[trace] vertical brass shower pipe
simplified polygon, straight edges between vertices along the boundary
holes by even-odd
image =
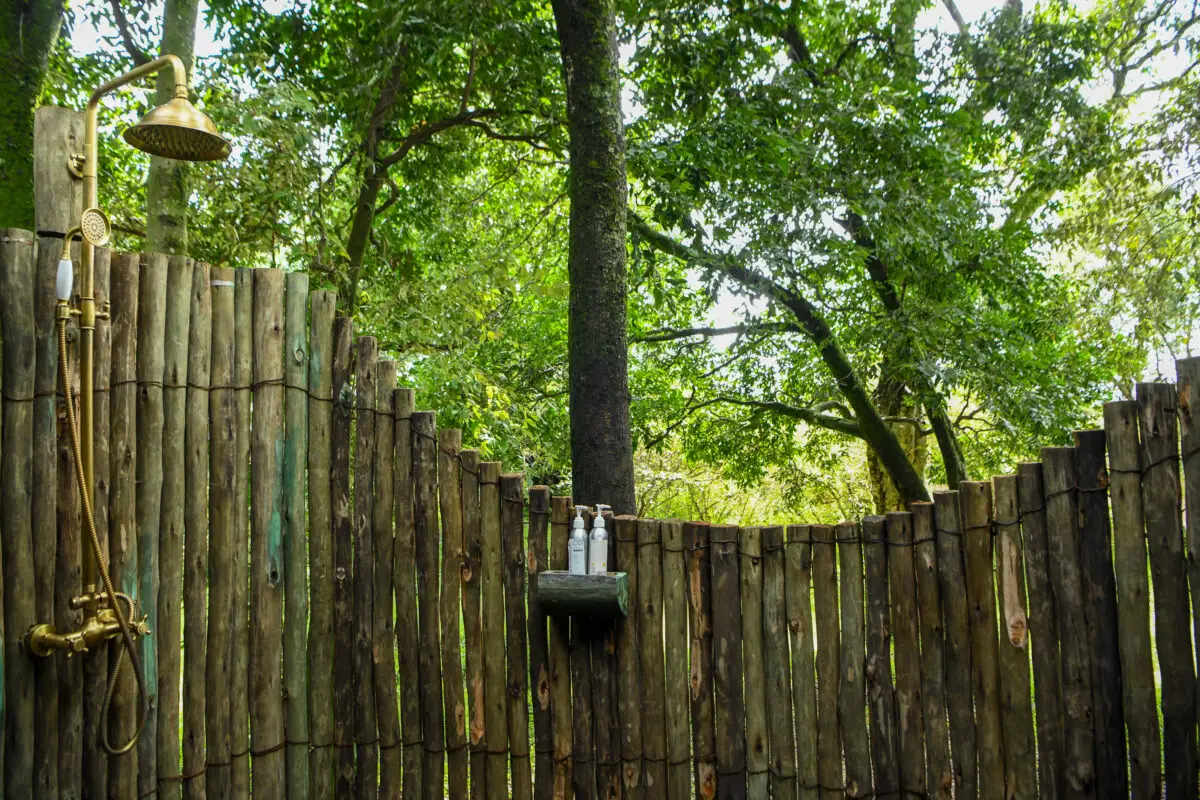
[[[94,336],[97,312],[94,294],[94,246],[85,239],[81,244],[81,266],[79,312],[80,441],[84,476],[89,499],[94,498]],[[176,55],[165,55],[140,66],[100,86],[90,95],[85,112],[85,134],[82,172],[84,209],[96,207],[98,203],[98,119],[99,101],[105,95],[144,76],[154,74],[169,66],[174,74],[175,96],[186,98],[188,94],[186,70],[182,61]],[[83,558],[82,575],[84,597],[91,598],[85,605],[85,617],[95,614],[96,600],[100,595],[96,575],[99,566],[94,555]],[[107,318],[107,312],[100,312],[100,318]]]

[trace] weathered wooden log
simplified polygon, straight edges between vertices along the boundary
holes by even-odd
[[[113,254],[111,265],[112,295],[112,370],[109,453],[111,490],[109,499],[110,569],[116,589],[137,599],[139,586],[136,505],[137,444],[136,425],[138,388],[135,384],[139,310],[139,268],[137,255]],[[141,711],[134,678],[130,670],[124,669],[117,679],[109,720],[98,720],[97,725],[109,725],[110,742],[124,743],[132,735],[139,721]],[[136,748],[127,755],[110,760],[105,753],[109,796],[127,797],[136,793],[137,753]],[[109,647],[100,652],[105,656],[99,660],[106,676],[110,658],[116,647]]]
[[[1037,797],[1032,698],[1030,680],[1027,615],[1025,609],[1026,588],[1018,505],[1018,478],[1014,475],[994,477],[996,553],[1001,628],[999,646],[1002,733],[1004,746],[1006,798],[1032,800]]]
[[[760,527],[744,527],[739,530],[740,604],[742,619],[742,645],[746,723],[746,757],[747,793],[749,797],[766,797],[769,791],[769,761],[766,716],[766,682],[763,637],[763,623],[762,532]]]
[[[793,689],[793,713],[795,720],[797,751],[797,780],[800,800],[816,800],[818,796],[818,732],[815,665],[814,660],[814,629],[811,605],[811,582],[812,550],[811,527],[806,525],[792,525],[787,528],[787,545],[785,551],[785,589],[791,662],[791,677]]]
[[[602,575],[574,575],[567,571],[549,570],[538,574],[535,580],[542,609],[550,616],[558,618],[576,615],[586,618],[582,624],[587,624],[587,619],[596,620],[624,618],[628,614],[629,596],[629,576],[624,572],[612,572]]]
[[[639,658],[641,686],[642,720],[643,792],[646,797],[667,797],[666,766],[666,721],[663,643],[663,617],[662,522],[650,519],[639,519],[637,525],[637,549]]]
[[[898,713],[896,691],[893,687],[891,646],[893,637],[893,622],[890,614],[889,579],[889,549],[887,519],[882,516],[867,516],[861,523],[865,572],[866,623],[866,678],[872,762],[876,792],[881,795],[899,794],[901,784],[901,769],[897,727],[904,728],[903,710]],[[897,671],[903,667],[902,646],[898,640],[896,646]],[[897,609],[897,627],[903,626],[902,613]]]
[[[333,709],[333,677],[334,597],[332,514],[330,468],[332,459],[333,381],[333,328],[336,294],[328,289],[311,294],[308,388],[308,490],[309,604],[311,613],[308,646],[308,702],[311,748],[309,752],[311,795],[318,798],[332,797],[334,784]],[[214,386],[217,381],[214,363]],[[217,323],[214,317],[214,336]]]
[[[395,427],[393,423],[397,377],[395,363],[383,360],[377,363],[373,523],[373,551],[375,560],[373,590],[372,650],[375,699],[379,744],[379,796],[385,800],[400,800],[402,786],[402,742],[398,705],[393,623],[394,502]]]
[[[308,373],[309,359],[308,318],[309,279],[305,272],[290,272],[286,275],[284,349],[285,413],[284,423],[282,540],[284,561],[283,687],[286,736],[285,765],[287,793],[294,798],[309,795],[310,787],[307,646],[309,617],[308,596],[309,573],[306,498],[308,494]]]
[[[1081,572],[1093,697],[1096,770],[1096,792],[1099,797],[1127,797],[1125,728],[1121,700],[1121,674],[1117,628],[1118,624],[1107,491],[1109,480],[1105,457],[1105,435],[1103,430],[1075,431],[1075,460],[1079,510],[1078,520]]]
[[[838,525],[836,529],[840,567],[839,574],[841,628],[840,677],[838,704],[846,766],[846,796],[851,797],[869,796],[873,790],[866,719],[865,680],[865,626],[863,596],[863,571],[861,537],[858,524],[846,522]]]
[[[56,623],[56,597],[55,592],[60,498],[64,524],[72,522],[76,482],[70,457],[62,463],[67,470],[59,481],[57,451],[58,433],[56,415],[58,379],[58,339],[55,318],[55,283],[61,239],[39,235],[36,244],[32,306],[34,346],[32,416],[31,506],[33,582],[29,588],[33,595],[36,620]],[[60,702],[58,659],[39,658],[32,661],[33,692],[36,699],[37,714],[41,722],[29,734],[33,739],[34,761],[34,791],[38,796],[49,797],[58,795]],[[78,341],[78,327],[73,323],[68,327],[69,336]],[[80,583],[76,579],[74,586],[67,584],[67,591],[75,591]],[[71,696],[63,694],[62,705],[70,704]],[[69,437],[63,429],[61,440],[66,443]],[[70,540],[64,539],[62,547],[71,547]]]
[[[234,378],[234,396],[236,420],[235,469],[235,496],[241,500],[235,504],[233,567],[234,582],[230,639],[231,797],[248,798],[250,791],[249,750],[249,602],[248,589],[250,510],[250,470],[253,367],[253,281],[255,269],[235,270],[234,329],[235,351]]]
[[[682,521],[671,519],[661,523],[663,586],[662,610],[664,625],[664,669],[667,776],[667,797],[686,800],[692,796],[689,745],[690,734],[688,722],[688,611],[685,586],[684,543],[684,526]]]
[[[424,751],[422,770],[422,797],[428,800],[440,800],[444,795],[444,723],[441,690],[441,654],[438,603],[433,600],[439,596],[438,552],[439,548],[437,496],[437,442],[436,415],[432,412],[413,412],[412,417],[412,435],[417,588],[417,597],[427,599],[418,603],[420,644],[419,651],[420,705]]]
[[[206,797],[206,660],[207,598],[209,550],[209,446],[211,437],[209,420],[212,332],[212,303],[208,264],[195,263],[192,273],[187,367],[186,422],[184,467],[186,472],[184,517],[183,566],[184,661],[183,666],[183,788],[185,798],[202,798]]]
[[[505,652],[505,629],[500,479],[501,464],[497,462],[481,462],[480,467],[481,505],[481,574],[480,578],[485,652],[493,655],[484,661],[484,720],[487,751],[486,772],[486,787],[488,800],[499,800],[508,796],[507,771],[508,729],[507,721],[505,660],[499,656]]]
[[[282,456],[284,445],[284,272],[271,269],[255,270],[254,287],[253,366],[254,385],[253,394],[250,587],[251,623],[250,673],[249,677],[253,795],[273,797],[285,796],[285,728],[283,710],[281,664],[283,652],[282,588],[284,564],[280,522],[283,511]]]
[[[374,483],[378,350],[377,340],[369,336],[359,336],[355,343],[355,459],[353,481],[354,504],[353,529],[353,644],[355,764],[355,796],[360,800],[374,800],[378,795],[378,731],[375,704],[373,645],[374,605]]]
[[[525,594],[526,563],[524,545],[524,489],[523,476],[519,474],[505,474],[500,477],[501,507],[501,535],[504,554],[503,579],[505,602],[507,661],[507,720],[510,760],[511,797],[515,800],[532,800],[532,779],[529,752],[529,714],[527,688],[528,662]]]
[[[886,543],[888,547],[888,585],[891,613],[890,627],[895,645],[895,685],[897,748],[901,795],[926,795],[926,767],[924,759],[924,724],[921,685],[921,666],[919,649],[918,612],[913,544],[913,521],[911,512],[888,512],[886,519]],[[883,791],[877,784],[876,792],[881,795]]]
[[[714,723],[716,743],[717,777],[717,797],[738,800],[747,797],[745,724],[746,716],[742,682],[743,669],[742,652],[742,618],[740,604],[738,547],[738,528],[731,525],[711,525],[709,531],[712,595],[720,599],[712,607],[713,645]],[[643,578],[639,574],[639,593]]]
[[[416,582],[416,554],[413,467],[413,434],[412,417],[415,407],[415,391],[409,388],[399,388],[394,395],[395,433],[394,481],[395,533],[393,564],[393,580],[395,599],[395,626],[397,657],[400,683],[400,715],[403,746],[402,797],[417,798],[422,797],[422,766],[423,754],[420,707],[419,649],[420,645]]]
[[[698,800],[713,800],[716,792],[716,766],[713,695],[712,661],[713,655],[712,607],[710,559],[708,554],[709,528],[706,522],[687,522],[684,527],[684,539],[687,549],[689,628],[691,634],[690,649],[690,687],[694,781]]]
[[[211,435],[209,458],[209,543],[208,620],[205,675],[206,791],[215,798],[230,797],[231,722],[230,717],[230,638],[234,583],[233,558],[236,518],[235,506],[246,502],[235,495],[236,461],[236,408],[233,388],[235,357],[234,321],[235,297],[234,272],[230,269],[214,268],[210,270],[211,296],[211,385],[208,410]]]
[[[930,502],[912,503],[914,551],[921,644],[922,711],[925,726],[926,776],[927,790],[931,797],[947,800],[952,796],[953,782],[947,717],[944,656],[945,650],[938,564],[934,520],[934,505]]]
[[[942,614],[946,641],[945,657],[946,695],[954,777],[954,796],[973,799],[978,796],[976,761],[976,732],[972,694],[970,636],[965,567],[959,509],[959,496],[957,491],[934,493],[935,530],[941,586]]]
[[[1078,513],[1078,494],[1075,484],[1074,449],[1065,447],[1042,449],[1047,517],[1049,569],[1058,616],[1061,641],[1060,657],[1065,727],[1065,750],[1064,797],[1094,797],[1095,780],[1092,692],[1079,556]]]
[[[1185,521],[1185,543],[1189,555],[1200,553],[1200,356],[1176,360],[1176,369],[1178,392],[1178,414],[1180,429],[1180,443],[1182,458],[1184,506],[1186,510]],[[1191,596],[1194,641],[1200,642],[1200,592],[1193,588]],[[1189,583],[1192,587],[1200,587],[1200,558],[1190,556],[1187,560]],[[1200,651],[1197,655],[1197,677],[1200,678]],[[1200,688],[1197,692],[1198,714],[1200,714]]]
[[[529,516],[527,560],[529,574],[536,577],[529,580],[528,597],[529,685],[531,689],[535,750],[534,797],[538,800],[550,800],[553,796],[553,745],[546,614],[540,603],[537,576],[548,569],[548,537],[550,518],[550,489],[544,486],[533,486],[529,492]]]
[[[93,506],[98,535],[107,556],[111,558],[109,538],[109,505],[111,497],[110,437],[112,324],[110,319],[97,320],[94,347],[94,400],[93,443],[95,476]],[[79,746],[83,755],[81,784],[76,791],[77,796],[104,796],[107,780],[108,757],[99,746],[98,737],[104,688],[107,682],[107,647],[82,657],[82,684],[78,690],[82,699],[82,715]],[[96,301],[99,307],[111,307],[111,250],[96,247],[94,265]],[[63,559],[72,553],[61,553],[56,578],[58,600],[68,607],[72,591],[64,591],[62,579],[69,578],[75,587],[81,585],[74,569],[64,570]],[[75,567],[82,573],[82,559],[94,559],[91,547],[76,524],[80,560]],[[60,462],[64,470],[70,468],[72,455],[62,450],[69,445],[60,438]],[[73,746],[65,739],[67,723],[60,734],[60,752],[71,752]],[[70,792],[72,783],[60,772],[60,786]],[[82,611],[72,610],[72,625],[82,622]],[[67,679],[62,690],[68,694],[77,691]],[[68,483],[75,484],[72,474]]]
[[[977,737],[979,796],[988,800],[1000,800],[1004,795],[1004,760],[1000,713],[1000,698],[997,629],[992,546],[992,500],[990,483],[965,481],[960,484],[961,517],[966,555],[967,598],[970,616],[972,681],[977,721]]]
[[[618,610],[616,649],[617,663],[621,679],[618,684],[618,707],[622,786],[625,798],[643,798],[642,773],[642,721],[639,633],[639,612],[627,617]],[[638,567],[637,518],[631,515],[615,517],[612,535],[616,546],[613,567],[626,575],[627,589],[627,602],[640,609],[637,591]],[[616,601],[620,607],[620,590],[618,586]]]
[[[441,677],[445,727],[445,741],[447,760],[447,788],[449,800],[465,800],[468,792],[468,761],[465,706],[460,646],[461,630],[461,573],[463,557],[463,521],[461,475],[458,460],[462,442],[461,431],[453,429],[438,430],[438,492],[441,528],[442,573],[439,600],[441,631]]]
[[[571,788],[573,743],[569,648],[570,626],[566,618],[549,618],[549,657],[551,704],[553,723],[554,800],[566,800],[570,795]],[[571,516],[571,497],[557,496],[551,499],[551,540],[548,562],[550,570],[565,570],[568,565],[567,543]]]
[[[838,716],[839,681],[841,673],[836,541],[833,526],[818,525],[810,528],[812,559],[813,600],[817,626],[816,672],[817,676],[817,710],[818,784],[821,800],[832,800],[844,797],[842,771],[842,733]]]
[[[156,729],[157,772],[161,795],[169,800],[183,796],[183,781],[179,780],[182,718],[181,708],[182,646],[182,593],[188,464],[186,441],[189,348],[193,261],[185,256],[175,255],[167,260],[166,316],[163,349],[161,459],[161,501],[157,545],[152,554],[143,542],[143,575],[152,555],[157,561],[158,574],[151,577],[157,612],[149,618],[156,651],[158,693]],[[153,778],[147,779],[147,764],[139,763],[139,784],[153,785]],[[142,351],[139,341],[139,362]]]
[[[1164,779],[1166,798],[1197,796],[1196,676],[1190,640],[1189,607],[1180,511],[1179,449],[1177,420],[1178,398],[1174,385],[1159,383],[1138,383],[1136,392],[1139,414],[1142,496],[1155,604],[1156,641],[1161,677],[1161,705],[1165,772]]]
[[[1035,704],[1037,709],[1038,779],[1039,797],[1054,800],[1063,796],[1065,745],[1065,731],[1060,664],[1060,642],[1057,613],[1049,571],[1049,555],[1042,465],[1038,463],[1018,463],[1018,497],[1025,549],[1025,571],[1029,598],[1028,621],[1032,652]]]
[[[335,317],[333,338],[332,396],[334,403],[332,423],[331,499],[332,551],[334,582],[333,697],[334,740],[336,749],[335,798],[350,798],[354,791],[354,651],[353,554],[353,530],[350,489],[350,451],[355,402],[351,381],[353,372],[353,320],[345,317]]]
[[[769,783],[772,796],[793,798],[797,796],[795,735],[793,729],[793,706],[788,647],[785,584],[784,528],[780,526],[763,527],[763,629],[765,656],[765,688],[768,709],[767,716],[769,759]]]
[[[479,472],[480,455],[478,450],[468,449],[460,453],[459,460],[463,497],[462,506],[463,510],[462,599],[464,624],[466,697],[468,717],[467,727],[470,767],[470,792],[472,800],[484,800],[486,793],[486,769],[487,749],[485,740],[483,682],[484,646],[482,620],[480,581],[480,566],[482,542]]]
[[[590,645],[593,678],[592,693],[594,721],[594,746],[598,797],[603,798],[618,798],[621,794],[620,733],[618,714],[616,627],[612,621],[597,626]],[[615,543],[612,538],[613,521],[611,512],[605,511],[604,516],[609,533],[608,550],[608,564],[616,562]],[[588,514],[589,525],[595,520]]]
[[[4,576],[4,783],[6,797],[34,797],[35,721],[34,664],[21,645],[22,634],[37,622],[35,597],[32,508],[33,404],[35,383],[34,272],[34,237],[30,232],[12,228],[0,230],[0,323],[3,327],[4,377],[2,467],[7,479],[0,483],[0,513],[4,514],[0,542]]]
[[[1150,595],[1138,444],[1138,409],[1135,401],[1118,401],[1104,404],[1104,419],[1108,453],[1115,575],[1118,605],[1118,630],[1122,676],[1122,708],[1127,727],[1130,773],[1130,794],[1136,800],[1162,798],[1161,751],[1154,668],[1151,650]],[[1043,711],[1038,705],[1039,724]]]

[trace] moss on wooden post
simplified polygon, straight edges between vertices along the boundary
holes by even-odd
[[[921,645],[921,666],[923,713],[925,727],[926,773],[927,789],[932,797],[949,800],[953,787],[946,702],[943,625],[934,521],[934,505],[930,502],[912,503],[914,551]]]
[[[375,561],[373,591],[372,653],[376,711],[380,753],[379,794],[385,800],[399,800],[402,786],[402,741],[397,699],[397,678],[394,643],[393,618],[394,503],[395,428],[393,421],[397,377],[395,363],[382,359],[377,365],[373,522],[373,548]]]
[[[787,543],[785,551],[785,589],[790,650],[793,708],[797,737],[797,780],[800,800],[815,800],[818,796],[818,727],[815,665],[814,660],[814,629],[811,605],[811,590],[812,548],[811,527],[806,525],[793,525],[786,527]]]
[[[622,786],[625,796],[635,800],[643,796],[642,777],[642,720],[639,633],[640,613],[634,613],[618,623],[616,645],[617,668],[620,675],[618,686],[618,707]],[[612,535],[615,541],[615,568],[626,573],[628,602],[636,609],[640,609],[638,595],[638,569],[637,518],[631,515],[622,515],[615,518]]]
[[[438,602],[441,625],[441,670],[447,763],[447,787],[449,800],[465,800],[468,792],[468,761],[466,723],[467,711],[465,704],[460,644],[461,634],[461,574],[463,559],[463,517],[461,475],[458,458],[462,442],[461,430],[446,429],[438,431],[438,491],[441,527],[442,578]]]
[[[437,481],[437,442],[436,419],[434,412],[423,411],[412,413],[412,431],[417,588],[420,644],[419,652],[420,700],[424,754],[422,769],[422,797],[428,800],[439,800],[443,797],[444,765],[444,723],[441,690],[441,655],[438,604],[432,599],[439,597]]]
[[[419,656],[420,644],[416,578],[416,540],[413,469],[413,432],[412,417],[415,407],[415,391],[409,388],[399,388],[394,395],[395,435],[394,481],[395,537],[392,569],[395,600],[395,630],[399,680],[401,734],[403,738],[402,797],[421,798],[423,760]]]
[[[711,578],[709,548],[709,525],[702,522],[687,522],[684,527],[684,540],[687,548],[688,592],[691,666],[689,683],[691,704],[692,743],[697,800],[712,800],[716,793],[716,766],[713,688],[713,640]]]
[[[768,706],[767,718],[769,753],[769,775],[770,791],[773,796],[792,798],[797,794],[795,735],[793,729],[792,683],[790,678],[785,593],[784,529],[781,525],[763,528],[763,626],[765,665],[765,690]]]
[[[958,491],[934,493],[935,532],[942,592],[942,608],[946,647],[945,657],[947,705],[956,797],[977,797],[976,733],[971,675],[970,631]]]
[[[510,760],[511,793],[514,800],[532,800],[532,779],[529,752],[529,716],[527,686],[527,625],[525,605],[525,586],[526,566],[524,546],[524,489],[523,476],[519,474],[505,474],[500,477],[501,509],[501,533],[503,552],[503,584],[505,599],[507,670],[507,720]]]
[[[571,789],[573,742],[569,644],[570,628],[567,620],[550,618],[549,655],[551,703],[553,720],[554,800],[567,800]],[[568,565],[567,541],[569,536],[571,497],[558,496],[551,499],[551,541],[549,553],[549,565],[551,570],[565,570]]]
[[[836,529],[840,565],[839,576],[841,622],[840,683],[838,698],[838,707],[846,765],[846,793],[850,798],[871,795],[872,789],[865,703],[865,629],[863,594],[863,570],[861,538],[858,524],[841,522]]]
[[[714,723],[716,743],[717,781],[717,796],[734,800],[746,797],[746,774],[745,707],[742,686],[742,618],[740,605],[738,550],[738,528],[731,525],[712,525],[709,531],[712,595],[722,599],[712,607],[713,641]]]
[[[892,656],[893,620],[890,614],[892,600],[889,596],[889,545],[884,516],[868,516],[861,521],[865,575],[866,617],[866,668],[867,702],[870,719],[870,742],[876,792],[881,795],[900,792],[901,779],[897,738],[897,725],[904,729],[904,711],[897,707],[897,698],[892,682]],[[901,645],[897,641],[897,670],[901,665]],[[897,608],[896,625],[904,624]]]
[[[352,572],[353,558],[353,525],[351,517],[350,476],[350,452],[355,403],[352,385],[353,363],[353,320],[346,317],[337,317],[334,322],[332,382],[333,414],[331,439],[332,443],[331,486],[334,588],[333,593],[334,613],[333,696],[334,739],[336,750],[335,795],[346,798],[353,792],[354,776],[354,687],[353,638],[354,613]]]

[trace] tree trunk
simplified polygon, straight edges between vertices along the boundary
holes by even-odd
[[[147,251],[171,254],[188,254],[187,222],[190,166],[188,162],[152,156],[147,186]],[[189,82],[194,64],[194,46],[198,15],[198,0],[166,0],[163,12],[163,34],[160,54],[174,54],[182,60],[188,70]],[[171,70],[165,70],[158,75],[156,100],[158,104],[169,102],[174,96],[174,78]]]
[[[576,503],[609,503],[616,514],[635,514],[635,504],[627,370],[626,293],[626,168],[615,25],[615,6],[612,0],[553,0],[565,76],[570,144],[570,196],[571,200],[569,262],[570,298],[569,337],[569,369],[573,490]]]
[[[923,475],[928,455],[928,447],[918,425],[907,420],[919,418],[919,409],[899,376],[890,365],[890,359],[885,359],[881,366],[881,376],[875,391],[875,401],[881,415],[886,418],[901,417],[906,419],[886,423],[918,475]],[[907,510],[908,498],[886,470],[876,451],[872,448],[868,454],[868,471],[877,514]]]
[[[34,111],[38,103],[48,66],[49,56],[58,37],[63,15],[64,3],[59,0],[4,0],[0,5],[0,119],[6,120],[7,134],[0,141],[0,184],[6,188],[0,197],[0,226],[34,229],[34,182],[33,153]]]

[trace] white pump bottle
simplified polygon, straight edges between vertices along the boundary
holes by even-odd
[[[575,507],[577,515],[573,523],[573,528],[568,542],[569,570],[571,574],[583,575],[587,574],[587,558],[588,538],[583,515],[588,507],[580,505]]]
[[[612,508],[608,505],[596,504],[596,515],[590,537],[588,565],[588,573],[594,575],[598,574],[602,575],[608,573],[608,552],[609,538],[603,512]]]

